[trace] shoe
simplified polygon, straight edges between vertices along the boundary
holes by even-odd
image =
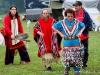
[[[24,64],[23,65],[28,63],[24,62],[26,61],[21,61],[20,64]]]
[[[87,66],[88,65],[84,65],[83,67],[82,65],[82,69],[86,70]]]
[[[13,63],[9,63],[11,64],[7,64],[9,65],[13,65]]]
[[[70,75],[68,74],[63,74],[66,75]]]
[[[48,66],[47,71],[52,71],[52,69],[53,68],[49,67]]]

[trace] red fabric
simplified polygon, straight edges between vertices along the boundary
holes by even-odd
[[[43,36],[45,44],[47,49],[46,51],[47,53],[51,52],[51,44],[52,38],[51,40],[52,30],[51,26],[52,28],[53,19],[51,18],[50,17],[46,23],[43,19],[40,19],[39,21],[41,28],[41,29],[44,34],[44,38]]]
[[[6,15],[4,19],[4,27],[5,29],[8,33],[10,36],[12,34],[11,29],[11,20],[12,20],[9,15]],[[20,20],[20,16],[17,20],[18,20],[18,26],[19,30],[18,28],[19,33],[23,33],[23,30],[22,25]]]
[[[47,21],[43,21],[45,20],[41,18],[41,19],[38,20],[39,24],[40,24],[40,28],[41,28],[43,34],[44,34],[43,38],[46,46],[46,53],[52,53],[51,47],[52,41],[52,25],[54,21],[54,19],[53,18],[49,18]],[[32,30],[34,31],[34,37],[36,37],[38,30],[36,29]],[[40,51],[39,49],[38,51],[38,56],[40,57],[41,56]],[[58,52],[58,57],[60,57],[59,53]],[[60,46],[59,49],[61,49]]]
[[[80,13],[79,13],[75,11],[75,18],[81,21],[82,22],[84,18],[84,11],[82,10],[81,9]]]
[[[75,18],[82,22],[83,22],[84,16],[84,10],[81,10],[80,13],[79,13],[75,11]],[[82,34],[80,37],[81,40],[85,40],[86,39],[90,37],[88,36],[86,36]]]
[[[84,36],[83,33],[80,37],[81,40],[85,40],[86,39],[90,37],[88,36]]]
[[[26,20],[26,15],[24,15],[24,20]]]
[[[17,44],[16,45],[12,45],[11,38],[12,33],[11,30],[11,20],[12,20],[9,15],[6,15],[4,19],[4,28],[8,35],[8,37],[9,41],[6,42],[9,42],[10,48],[12,50],[16,49],[24,45],[24,43],[25,42],[21,41]],[[20,20],[20,16],[17,20],[18,20],[18,31],[19,33],[23,33],[23,28]]]
[[[41,28],[43,35],[44,33],[44,38],[43,36],[46,47],[47,51],[46,49],[46,53],[50,53],[51,51],[51,40],[52,42],[51,38],[52,32],[52,27],[53,19],[51,18],[50,17],[46,23],[43,19],[40,19],[39,21]]]
[[[1,28],[0,30],[0,34],[1,32],[3,36],[6,37],[7,33],[6,33],[4,28]]]

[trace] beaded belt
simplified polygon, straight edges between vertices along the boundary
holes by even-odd
[[[74,40],[79,38],[77,36],[71,37],[64,36],[64,40]]]

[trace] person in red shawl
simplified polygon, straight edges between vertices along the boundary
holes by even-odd
[[[38,53],[38,57],[42,58],[43,63],[44,61],[45,66],[47,69],[47,71],[52,71],[51,65],[50,65],[52,61],[58,62],[57,61],[60,56],[59,54],[59,50],[61,50],[60,43],[61,39],[59,40],[57,40],[57,36],[55,32],[52,30],[52,26],[55,21],[51,16],[50,18],[50,15],[48,11],[49,10],[44,9],[41,14],[41,18],[37,21],[33,29],[34,34],[32,35],[34,35],[34,39],[38,45],[39,48]]]
[[[17,48],[20,56],[20,62],[21,64],[25,64],[31,61],[30,60],[30,59],[26,48],[23,41],[18,40],[14,37],[17,35],[21,33],[24,33],[22,25],[20,19],[19,14],[18,14],[16,6],[11,6],[9,12],[4,18],[4,27],[5,31],[7,34],[5,38],[6,46],[5,62],[5,65],[9,65],[13,64],[15,51]]]

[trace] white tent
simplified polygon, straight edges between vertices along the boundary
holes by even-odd
[[[62,8],[66,8],[64,9],[69,8],[73,8],[74,9],[73,5],[75,2],[76,1],[81,1],[82,3],[83,8],[88,12],[92,20],[94,25],[95,25],[95,31],[97,31],[99,29],[100,32],[100,7],[99,3],[100,5],[100,0],[65,0],[62,6]]]

